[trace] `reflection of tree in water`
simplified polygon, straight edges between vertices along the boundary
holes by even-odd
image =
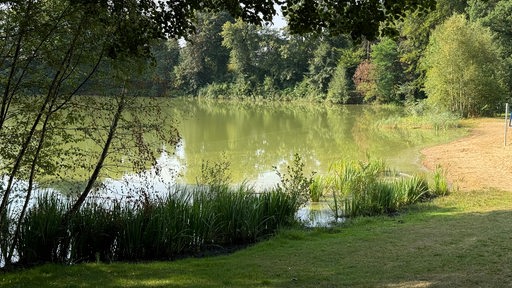
[[[281,166],[292,158],[294,153],[299,153],[305,162],[308,170],[314,170],[321,173],[328,171],[331,162],[341,159],[364,159],[368,153],[375,157],[387,159],[392,157],[400,159],[404,150],[439,139],[431,136],[433,132],[424,130],[413,131],[392,129],[375,129],[377,119],[385,119],[401,113],[402,109],[385,106],[331,106],[291,103],[208,102],[189,102],[186,107],[194,112],[194,116],[183,120],[179,131],[186,141],[185,151],[187,166],[187,174],[185,180],[193,183],[197,177],[202,160],[219,161],[223,154],[231,164],[233,181],[237,182],[256,178],[260,175],[272,170],[272,166]],[[399,161],[412,163],[416,160],[406,158]]]

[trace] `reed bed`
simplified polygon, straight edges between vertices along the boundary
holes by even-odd
[[[430,185],[425,177],[415,176],[404,176],[389,169],[382,160],[370,160],[366,162],[360,161],[340,161],[331,166],[330,173],[321,180],[328,191],[323,193],[332,195],[332,202],[331,206],[336,218],[363,216],[369,216],[394,213],[408,205],[435,197],[447,195],[449,191],[441,169],[434,174],[434,184]]]
[[[69,263],[99,261],[105,262],[118,261],[139,261],[173,259],[253,243],[275,233],[281,227],[295,224],[295,214],[298,208],[297,197],[279,189],[257,194],[252,188],[243,185],[236,188],[231,188],[225,185],[217,186],[200,186],[193,188],[176,188],[163,197],[152,200],[146,198],[138,202],[128,203],[89,201],[69,222],[66,227],[62,226],[64,214],[67,210],[67,202],[57,195],[47,194],[39,198],[34,206],[30,208],[24,221],[22,235],[15,247],[19,257],[18,263],[24,265],[46,262],[65,262]],[[2,239],[8,239],[8,229],[3,229]]]

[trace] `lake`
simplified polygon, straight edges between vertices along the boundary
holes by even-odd
[[[341,160],[365,160],[368,156],[385,160],[389,166],[407,174],[425,171],[421,164],[420,151],[423,147],[450,140],[460,136],[464,132],[456,130],[438,131],[427,129],[400,129],[382,128],[381,121],[402,114],[402,108],[386,106],[335,106],[289,103],[274,103],[256,104],[244,102],[226,102],[173,100],[179,115],[179,129],[182,139],[177,161],[185,167],[178,182],[194,185],[201,173],[201,164],[205,161],[218,162],[227,160],[230,164],[230,172],[233,183],[247,181],[257,187],[268,187],[276,184],[279,180],[273,166],[282,172],[295,153],[300,154],[305,163],[307,172],[315,171],[320,174],[327,172],[331,163]]]
[[[162,107],[158,114],[147,116],[155,119],[170,116],[178,122],[164,122],[159,125],[177,126],[181,139],[177,147],[167,147],[156,140],[150,149],[155,151],[164,147],[154,167],[142,166],[147,170],[136,174],[127,170],[125,161],[133,160],[134,150],[115,154],[107,163],[102,177],[103,183],[91,197],[124,200],[137,199],[143,190],[156,197],[168,193],[170,185],[180,184],[189,185],[197,184],[204,163],[229,163],[229,172],[232,184],[247,183],[260,190],[276,185],[280,180],[275,169],[285,173],[287,165],[296,153],[304,160],[306,176],[313,172],[321,175],[328,172],[331,164],[341,160],[365,160],[369,157],[382,159],[392,168],[407,174],[421,173],[425,171],[421,163],[420,150],[424,147],[451,140],[463,135],[463,129],[436,130],[432,129],[405,129],[389,128],[389,120],[403,114],[403,108],[390,106],[334,106],[306,103],[269,102],[265,103],[204,101],[181,99],[157,99],[157,104]],[[81,169],[94,164],[99,151],[94,151],[89,158],[67,159],[68,165],[61,165],[65,170],[57,181],[51,179],[36,192],[55,189],[65,194],[81,191],[91,169]],[[320,216],[310,222],[317,222],[321,219],[330,219],[326,205],[317,209]],[[78,150],[94,149],[94,142],[76,142]],[[25,191],[27,183],[19,180],[15,190]],[[127,138],[117,139],[118,145],[131,146]],[[312,218],[308,209],[300,211],[302,218]],[[13,206],[21,208],[22,198],[16,197]]]

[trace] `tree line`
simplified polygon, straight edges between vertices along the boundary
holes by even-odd
[[[196,19],[196,32],[185,40],[172,40],[159,42],[153,46],[154,66],[142,77],[135,77],[146,95],[221,98],[305,99],[345,104],[360,103],[408,103],[427,98],[430,102],[463,116],[490,115],[498,110],[511,90],[512,82],[509,73],[512,63],[511,34],[507,28],[511,24],[512,1],[453,1],[439,0],[436,4],[436,9],[428,12],[421,10],[408,11],[400,18],[380,27],[380,33],[373,38],[354,38],[348,33],[336,34],[326,28],[317,33],[297,34],[290,27],[275,29],[270,26],[258,26],[234,18],[227,13],[200,13]],[[392,29],[393,33],[386,33],[387,29]]]

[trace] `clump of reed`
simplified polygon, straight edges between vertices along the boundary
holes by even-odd
[[[309,187],[309,197],[312,202],[320,202],[320,201],[324,195],[325,184],[324,177],[319,176],[315,176],[317,177],[314,177],[312,182]]]
[[[396,115],[376,121],[376,127],[383,127],[395,129],[401,128],[405,129],[416,128],[432,129],[436,131],[442,131],[460,127],[461,123],[461,117],[451,112],[442,109],[423,100],[424,101],[411,102],[407,102],[404,108],[405,114],[397,116]]]
[[[19,262],[23,264],[28,264],[50,262],[56,262],[59,258],[61,246],[61,241],[66,235],[66,230],[61,228],[61,222],[68,207],[65,201],[60,197],[55,197],[50,194],[45,194],[37,199],[36,204],[28,210],[21,226],[20,235],[16,248],[19,258]]]
[[[68,208],[65,200],[55,195],[48,194],[38,199],[37,203],[30,208],[24,221],[22,234],[16,247],[20,263],[29,264],[45,262],[138,261],[172,259],[204,252],[209,250],[249,244],[272,235],[280,227],[293,225],[297,209],[297,197],[278,189],[256,194],[253,188],[243,185],[233,188],[226,185],[208,186],[178,187],[171,189],[167,196],[153,199],[147,198],[135,203],[122,203],[106,200],[101,203],[91,201],[87,203],[68,222],[63,222],[64,215]]]
[[[447,194],[447,190],[442,190],[444,186],[440,175],[433,188],[430,188],[426,178],[418,176],[406,176],[400,175],[387,167],[383,161],[379,160],[370,160],[366,162],[360,161],[343,161],[335,163],[331,168],[330,172],[325,178],[326,186],[332,195],[333,203],[331,206],[336,218],[346,217],[369,216],[384,214],[391,214],[396,212],[408,205],[434,197]],[[445,191],[446,193],[439,192],[439,190]]]
[[[434,169],[433,178],[433,182],[432,193],[435,195],[440,196],[444,196],[450,194],[450,190],[448,182],[446,176],[446,171],[439,165],[437,165],[435,171]]]

